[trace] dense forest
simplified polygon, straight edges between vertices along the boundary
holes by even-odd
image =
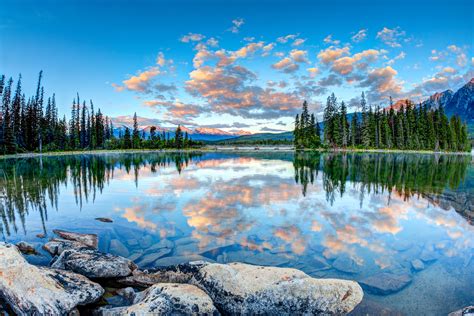
[[[304,102],[301,114],[296,115],[294,134],[294,143],[297,148],[345,148],[378,149],[421,150],[446,151],[471,151],[471,146],[468,135],[467,125],[457,116],[447,117],[442,106],[433,110],[421,105],[417,106],[407,101],[399,110],[395,110],[391,100],[388,110],[384,108],[368,106],[363,92],[360,101],[361,114],[353,113],[349,121],[347,106],[343,101],[339,104],[333,92],[328,98],[324,111],[324,127],[322,131],[319,122],[315,120],[314,114],[309,114],[307,101]]]
[[[134,125],[131,131],[127,126],[123,132],[119,133],[118,137],[114,137],[114,129],[111,119],[103,114],[99,107],[95,113],[93,101],[80,100],[79,94],[72,100],[71,115],[68,122],[65,115],[59,118],[55,95],[46,98],[42,84],[43,72],[40,71],[36,91],[33,96],[27,97],[22,90],[22,78],[20,74],[15,86],[12,78],[6,79],[5,75],[0,76],[0,97],[1,101],[0,130],[0,154],[12,154],[22,152],[34,152],[80,150],[105,149],[171,148],[182,148],[201,145],[200,143],[192,141],[187,134],[182,132],[179,126],[173,135],[163,132],[160,136],[156,132],[156,127],[151,127],[149,138],[139,131],[136,113],[134,117]]]

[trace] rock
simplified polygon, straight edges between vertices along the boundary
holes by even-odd
[[[64,315],[74,310],[77,305],[83,305],[95,302],[101,297],[104,292],[102,287],[81,275],[66,271],[33,266],[28,263],[14,246],[0,242],[0,287],[0,292],[3,299],[17,315]]]
[[[214,262],[214,261],[208,258],[198,255],[191,255],[189,256],[173,256],[161,258],[155,261],[154,263],[154,267],[163,267],[182,264],[191,262],[196,261],[201,261]]]
[[[351,312],[347,315],[352,316],[367,316],[371,315],[384,316],[404,316],[400,311],[394,310],[378,303],[374,301],[364,298],[360,304]]]
[[[383,272],[371,276],[364,279],[359,282],[364,289],[371,293],[379,295],[385,295],[395,293],[401,290],[409,284],[411,283],[412,279],[409,274],[404,274],[398,275],[390,273]]]
[[[95,220],[106,223],[112,223],[113,221],[112,219],[104,217],[97,217],[99,218],[95,218]]]
[[[224,252],[216,258],[219,263],[242,262],[244,262],[246,258],[250,257],[255,255],[255,253],[251,251],[243,250],[236,250],[238,251]]]
[[[291,267],[301,270],[310,275],[315,274],[318,272],[330,269],[331,267],[324,258],[318,255],[314,255],[306,258],[304,258],[299,261],[293,266]]]
[[[84,244],[89,247],[97,249],[98,245],[98,236],[95,234],[86,234],[71,232],[60,230],[53,230],[54,233],[60,237],[67,240],[75,241],[80,242]]]
[[[42,233],[40,233],[36,235],[36,237],[42,239],[46,237],[46,235]]]
[[[133,271],[132,275],[117,280],[118,283],[123,285],[137,287],[146,288],[157,283],[188,283],[196,272],[206,263],[201,261],[197,261],[179,265],[163,267],[150,272],[146,271],[136,270]]]
[[[105,298],[105,299],[110,306],[114,307],[119,307],[132,305],[136,296],[136,294],[133,288],[129,287],[125,288],[123,288],[116,291],[115,292],[116,295],[110,296]]]
[[[289,259],[285,257],[276,255],[270,253],[264,252],[260,252],[255,255],[247,257],[246,258],[242,260],[246,263],[257,265],[270,266],[281,266],[287,264],[289,261]]]
[[[136,296],[135,290],[131,287],[126,287],[128,288],[124,288],[117,290],[117,294],[125,299],[129,304],[133,304],[133,302]]]
[[[154,252],[163,248],[173,249],[172,248],[174,247],[174,243],[171,241],[167,239],[163,239],[159,242],[154,244],[144,252],[148,253],[150,252]]]
[[[192,237],[185,237],[183,238],[182,238],[175,240],[175,244],[176,246],[180,246],[187,245],[192,243],[196,243],[200,242]]]
[[[227,265],[219,264],[207,264],[200,268],[191,281],[209,294],[215,305],[222,313],[231,315],[242,314],[286,315],[309,314],[342,314],[350,312],[362,299],[363,292],[360,286],[353,281],[330,279],[314,279],[301,271],[289,268],[266,267],[250,265],[241,263],[231,263]]]
[[[131,261],[135,261],[140,258],[143,254],[143,252],[141,251],[137,252],[135,252],[128,256],[128,257]]]
[[[19,250],[22,253],[27,255],[30,254],[37,254],[37,253],[34,246],[31,244],[23,241],[16,243],[16,246]]]
[[[141,248],[148,248],[152,245],[153,241],[153,240],[152,236],[148,235],[146,235],[139,240],[139,244]]]
[[[167,255],[171,252],[171,249],[165,248],[163,248],[158,251],[154,253],[151,253],[145,254],[138,259],[137,264],[138,266],[143,267],[149,266],[157,260]]]
[[[474,314],[474,305],[470,305],[472,306],[468,306],[454,312],[449,313],[448,316],[473,316]]]
[[[79,250],[64,250],[59,257],[53,262],[52,267],[60,269],[70,270],[86,276],[90,278],[110,278],[125,277],[129,275],[136,269],[136,265],[128,259],[110,254],[106,254],[96,251],[98,250],[83,249]]]
[[[420,259],[424,262],[426,263],[430,263],[436,261],[439,257],[439,255],[435,252],[425,248],[421,253],[420,255]]]
[[[43,245],[43,249],[50,253],[53,256],[60,255],[64,250],[73,249],[77,250],[84,249],[94,249],[80,242],[55,238],[54,238],[50,240],[50,241]]]
[[[418,271],[420,271],[424,269],[425,268],[424,264],[421,260],[417,259],[411,261],[411,265],[413,269],[413,270]]]
[[[114,239],[110,241],[109,252],[111,252],[113,254],[124,257],[128,257],[130,254],[128,249],[124,246],[122,242],[121,243],[118,239]]]
[[[337,257],[335,261],[334,261],[332,265],[336,270],[347,273],[354,274],[360,272],[360,269],[356,262],[351,258],[347,255],[344,254]]]
[[[129,246],[133,247],[138,245],[139,244],[137,239],[129,239],[126,241]]]
[[[413,243],[405,240],[402,240],[394,242],[391,246],[394,250],[399,251],[405,251],[413,247]]]
[[[218,311],[215,307],[210,297],[203,291],[194,285],[186,284],[162,283],[158,283],[144,291],[137,294],[134,301],[134,305],[108,309],[103,308],[99,310],[99,314],[104,315],[145,315],[149,314],[158,315],[219,315]]]

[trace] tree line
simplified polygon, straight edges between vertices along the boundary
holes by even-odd
[[[0,154],[11,154],[25,152],[35,152],[100,149],[176,148],[182,148],[200,146],[202,143],[191,140],[187,133],[183,133],[179,125],[173,136],[168,132],[163,132],[160,136],[156,131],[156,127],[151,127],[148,138],[144,131],[139,132],[136,112],[134,116],[133,129],[126,127],[124,131],[120,130],[117,138],[114,134],[114,127],[111,119],[103,114],[99,108],[95,111],[93,101],[81,100],[78,93],[72,102],[70,119],[68,121],[65,115],[61,118],[59,117],[55,94],[46,98],[42,81],[44,72],[40,71],[35,94],[27,97],[22,90],[22,78],[20,74],[15,86],[11,76],[7,81],[5,75],[0,76],[0,98],[1,102],[0,125]]]
[[[394,109],[391,97],[389,109],[384,108],[368,106],[364,94],[361,95],[360,106],[361,112],[348,115],[346,105],[343,100],[340,104],[334,94],[329,95],[324,111],[323,120],[324,127],[322,136],[320,125],[315,119],[313,114],[309,115],[307,101],[304,102],[301,114],[296,115],[294,134],[294,143],[297,148],[345,148],[378,149],[423,150],[446,151],[470,151],[471,147],[466,123],[462,123],[460,116],[454,115],[449,119],[445,113],[442,105],[436,109],[429,109],[428,105],[415,105],[407,100],[405,104],[401,106],[399,110]]]

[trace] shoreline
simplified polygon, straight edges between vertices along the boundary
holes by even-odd
[[[11,155],[0,155],[0,159],[23,158],[47,157],[52,156],[85,155],[114,154],[139,153],[180,153],[193,152],[191,153],[201,152],[205,153],[210,152],[305,152],[309,153],[313,152],[328,153],[387,153],[414,154],[430,154],[453,155],[461,155],[474,156],[474,151],[468,152],[449,152],[439,151],[417,150],[382,149],[363,149],[349,148],[327,149],[323,148],[313,149],[307,149],[309,148],[295,150],[294,146],[206,146],[201,148],[181,149],[113,149],[80,150],[72,151],[49,152],[39,153],[32,152],[28,153],[19,153]]]

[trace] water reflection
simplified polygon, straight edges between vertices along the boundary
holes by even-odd
[[[55,228],[99,233],[100,249],[129,257],[142,266],[170,263],[184,256],[199,255],[220,262],[244,261],[250,263],[297,267],[314,276],[347,278],[359,281],[376,273],[408,274],[414,279],[413,285],[386,299],[373,297],[409,314],[448,312],[467,304],[474,295],[473,259],[474,233],[472,209],[474,198],[474,170],[470,156],[442,155],[378,154],[262,153],[183,153],[90,155],[4,160],[0,161],[1,231],[4,239],[12,241],[23,239],[39,243],[35,235],[40,232],[49,233]],[[420,284],[429,284],[430,290],[413,307],[401,304],[420,289]],[[171,245],[161,258],[151,260],[149,255],[156,253],[156,244],[165,239]],[[426,261],[427,269],[415,274],[411,266],[412,261],[420,258]],[[459,289],[435,302],[435,290],[446,292],[446,287]],[[112,217],[115,223],[107,224],[94,221],[99,216]]]

